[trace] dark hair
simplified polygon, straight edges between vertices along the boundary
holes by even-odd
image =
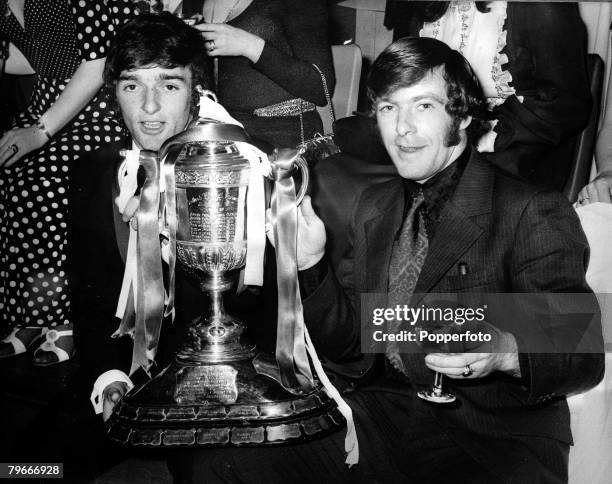
[[[192,74],[192,85],[194,89],[194,99],[193,108],[197,106],[198,95],[194,88],[199,85],[205,89],[209,88],[208,64],[204,40],[199,31],[185,24],[182,20],[167,12],[159,14],[143,14],[124,24],[118,29],[109,49],[104,70],[104,80],[108,87],[112,86],[118,81],[122,71],[153,65],[169,69],[177,67],[189,67]]]
[[[377,98],[385,97],[397,89],[414,85],[438,68],[442,68],[442,74],[447,86],[446,112],[457,121],[471,116],[472,120],[466,131],[470,143],[475,144],[481,136],[489,130],[488,120],[491,119],[480,83],[466,59],[458,52],[452,49],[442,42],[431,38],[405,37],[390,44],[377,58],[371,68],[367,83],[367,94],[373,106]]]

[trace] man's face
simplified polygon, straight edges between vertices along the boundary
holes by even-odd
[[[398,171],[402,177],[419,182],[424,182],[449,165],[461,154],[467,143],[464,129],[469,125],[471,118],[459,121],[458,126],[453,126],[453,119],[446,111],[447,98],[446,93],[446,82],[439,72],[435,71],[412,86],[397,89],[384,98],[377,98],[375,105],[377,122],[383,143]],[[446,146],[452,129],[458,129],[461,141],[455,146]]]
[[[156,66],[146,66],[141,68],[123,71],[116,86],[116,96],[125,123],[137,145],[142,149],[157,151],[168,138],[184,130],[190,118],[190,109],[192,98],[192,76],[191,69],[187,67],[178,67],[170,69]]]

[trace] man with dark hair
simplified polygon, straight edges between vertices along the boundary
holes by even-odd
[[[117,83],[124,77],[126,72],[144,68],[155,67],[166,69],[183,68],[190,72],[192,91],[190,115],[196,114],[198,105],[198,93],[195,86],[205,87],[209,85],[206,48],[200,32],[192,28],[188,28],[183,21],[171,14],[165,12],[157,15],[141,15],[136,21],[130,22],[118,32],[105,64],[104,79],[109,88],[116,92]]]
[[[431,66],[444,67],[439,71],[446,84],[446,112],[451,116],[453,124],[448,141],[449,145],[460,144],[459,129],[459,122],[471,116],[472,120],[465,129],[468,141],[472,145],[476,145],[481,136],[488,131],[488,120],[490,116],[478,80],[465,58],[458,52],[451,49],[442,49],[438,42],[428,39],[404,38],[390,45],[386,51],[386,57],[380,57],[369,75],[367,90],[372,109],[375,109],[377,100],[385,97],[398,89],[416,84],[433,71]]]
[[[367,84],[380,138],[399,176],[379,184],[369,183],[354,206],[346,207],[340,199],[317,200],[323,222],[327,222],[326,206],[345,207],[347,234],[338,234],[338,224],[325,224],[336,240],[344,236],[344,251],[326,262],[324,226],[309,206],[303,206],[298,251],[307,252],[320,284],[304,301],[305,318],[315,345],[338,373],[348,378],[363,377],[355,383],[357,390],[346,397],[354,410],[365,463],[373,453],[388,453],[397,471],[408,482],[567,482],[567,462],[571,435],[565,395],[592,388],[603,377],[603,347],[595,298],[587,295],[594,331],[586,337],[588,353],[535,354],[526,352],[523,335],[495,326],[498,319],[486,320],[494,342],[484,353],[403,353],[398,344],[385,343],[380,355],[366,355],[369,343],[362,341],[363,293],[384,293],[389,307],[411,303],[413,295],[450,293],[468,297],[492,293],[590,293],[584,277],[589,248],[573,209],[561,195],[533,187],[493,167],[472,147],[486,120],[485,99],[469,64],[441,41],[423,38],[404,38],[388,46],[374,62]],[[431,387],[434,370],[449,378],[458,401],[451,404],[436,404],[417,398],[417,391]],[[554,308],[537,323],[550,332],[563,311]],[[368,438],[373,427],[386,436],[386,442]],[[371,450],[370,443],[385,446],[383,450]],[[569,337],[576,344],[584,334]],[[387,332],[399,329],[392,321]]]
[[[110,145],[97,152],[73,170],[71,203],[73,208],[72,243],[74,292],[75,341],[79,351],[82,370],[96,387],[93,397],[98,414],[103,407],[106,419],[116,402],[132,383],[124,372],[128,370],[131,351],[129,338],[110,338],[119,325],[115,313],[121,287],[129,232],[127,222],[138,205],[133,203],[123,211],[123,219],[113,201],[119,195],[117,177],[118,168],[123,159],[119,152],[128,145]],[[200,33],[169,13],[142,15],[122,26],[115,37],[106,62],[104,73],[105,82],[112,91],[133,145],[138,148],[157,151],[168,138],[183,131],[198,109],[199,90],[207,87],[205,45]],[[159,361],[163,364],[165,347],[162,343]],[[199,300],[196,290],[191,299]]]

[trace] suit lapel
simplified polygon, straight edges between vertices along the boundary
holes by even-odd
[[[482,232],[482,228],[477,225],[468,217],[454,206],[449,206],[444,209],[435,237],[431,244],[415,288],[415,294],[428,292],[448,271],[458,260],[465,251],[472,245]]]
[[[490,212],[493,183],[493,171],[474,150],[452,198],[447,204],[442,213],[434,238],[430,243],[429,251],[415,288],[415,294],[422,294],[430,291],[478,238],[484,229],[475,222],[474,217],[478,215]]]

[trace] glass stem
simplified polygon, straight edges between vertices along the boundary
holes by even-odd
[[[434,387],[434,393],[437,395],[442,394],[442,388],[443,374],[439,372],[435,372]]]

